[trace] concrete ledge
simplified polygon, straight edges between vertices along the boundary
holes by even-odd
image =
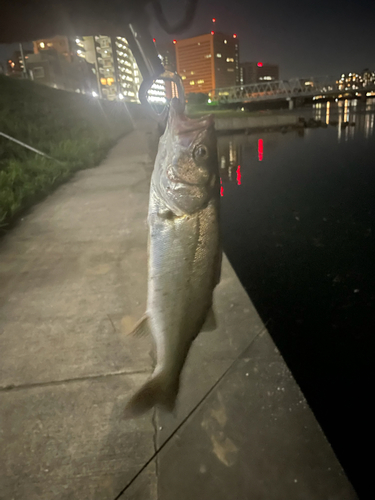
[[[184,371],[177,411],[174,415],[155,412],[133,421],[123,421],[121,417],[126,401],[152,371],[152,340],[130,338],[127,334],[144,310],[146,298],[146,256],[148,191],[153,152],[149,148],[157,142],[157,132],[148,121],[120,142],[99,167],[81,172],[32,210],[0,243],[0,500],[114,500],[179,424],[183,424],[161,452],[122,495],[123,499],[173,500],[246,498],[299,500],[303,498],[353,500],[356,496],[307,404],[228,261],[224,258],[222,280],[214,294],[218,326],[217,330],[200,334],[194,343]],[[230,366],[229,371],[208,398],[183,422]]]

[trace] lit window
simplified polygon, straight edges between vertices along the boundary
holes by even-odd
[[[43,42],[40,43],[40,48],[44,49],[45,47],[45,43]]]
[[[217,53],[216,55],[219,59],[220,58],[222,57],[221,53]]]
[[[107,79],[105,78],[101,78],[100,80],[102,85],[106,85],[107,83]]]
[[[208,54],[203,57],[207,58],[211,58],[211,54]]]
[[[197,81],[197,84],[202,84],[205,82],[203,81],[205,80],[201,79]]]
[[[181,80],[185,80],[186,78],[186,76],[184,74],[181,78],[183,79]]]
[[[194,75],[195,74],[194,71],[191,71],[191,75]]]
[[[112,85],[114,82],[114,78],[110,77],[111,78],[107,78],[107,83],[108,85]]]
[[[234,62],[234,59],[232,58],[227,57],[226,60],[226,62]]]
[[[234,72],[234,69],[232,68],[227,68],[227,71],[230,72]]]
[[[224,40],[224,44],[227,44],[227,40]]]
[[[195,82],[193,81],[188,82],[191,84],[189,85],[195,85]]]

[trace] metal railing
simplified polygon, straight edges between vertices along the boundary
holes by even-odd
[[[335,77],[323,76],[325,77],[299,78],[294,78],[289,80],[267,81],[252,84],[214,89],[211,92],[211,100],[219,101],[221,103],[243,103],[257,101],[277,99],[302,97],[305,96],[316,96],[322,94],[326,94],[342,92],[348,92],[348,90],[341,90],[338,85]],[[350,92],[360,92],[373,90],[375,86],[356,89],[351,87]]]

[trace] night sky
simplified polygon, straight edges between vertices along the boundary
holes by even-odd
[[[369,0],[317,0],[306,2],[299,0],[287,0],[283,2],[279,0],[251,1],[237,0],[200,0],[196,17],[191,28],[183,34],[175,35],[176,40],[211,31],[212,27],[211,18],[216,17],[216,30],[228,33],[237,33],[240,45],[240,61],[259,61],[280,64],[280,78],[318,76],[327,75],[338,76],[343,72],[355,71],[360,72],[365,68],[375,69],[375,3]],[[169,19],[175,21],[181,18],[184,2],[180,0],[160,0]],[[166,35],[153,20],[151,26],[152,35],[162,42],[172,40],[174,36]],[[12,53],[13,47],[0,46],[0,58],[2,62]]]

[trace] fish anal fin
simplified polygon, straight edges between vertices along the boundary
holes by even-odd
[[[207,313],[205,321],[201,330],[201,332],[207,332],[212,331],[217,329],[217,323],[214,311],[213,310],[212,306],[211,306]]]
[[[136,324],[133,329],[129,334],[129,335],[137,337],[143,337],[149,334],[150,332],[148,318],[147,314],[144,314]]]

